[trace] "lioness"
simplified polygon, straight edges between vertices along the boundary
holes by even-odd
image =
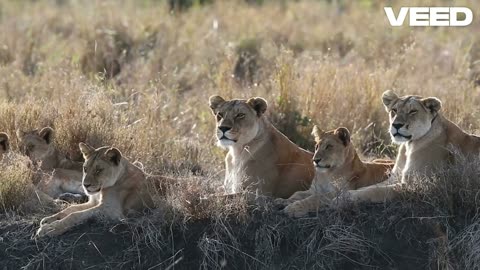
[[[235,99],[227,101],[219,96],[212,96],[209,100],[209,105],[216,119],[216,134],[218,146],[229,150],[225,160],[226,172],[224,186],[226,193],[237,193],[241,190],[248,189],[253,189],[260,195],[269,195],[274,197],[287,198],[297,191],[304,190],[309,187],[314,176],[314,168],[311,162],[313,154],[297,146],[271,124],[264,116],[268,104],[265,99],[257,97],[246,100]]]
[[[8,152],[10,147],[9,146],[9,137],[6,133],[0,132],[0,162],[3,158],[3,155],[7,153]]]
[[[303,191],[297,192],[286,201],[291,202],[284,210],[288,215],[298,217],[306,215],[309,211],[314,211],[323,204],[331,200],[336,193],[341,189],[354,190],[363,187],[372,185],[386,180],[390,171],[394,165],[394,161],[382,160],[375,160],[372,162],[362,162],[359,157],[350,139],[350,131],[346,128],[342,127],[329,131],[325,132],[314,126],[312,134],[316,140],[315,153],[313,159],[313,163],[316,170],[316,175],[311,187],[308,191]]]
[[[79,146],[85,158],[83,176],[83,186],[89,198],[88,202],[83,204],[73,205],[54,215],[45,218],[41,220],[41,225],[36,234],[39,237],[60,235],[77,225],[93,217],[103,216],[115,220],[123,219],[126,215],[132,211],[140,211],[147,207],[149,208],[153,207],[153,201],[147,189],[145,176],[142,170],[134,165],[124,158],[118,149],[109,147],[103,147],[96,149],[84,143],[80,143]]]
[[[61,153],[54,147],[54,130],[50,127],[45,127],[40,130],[35,130],[27,132],[19,130],[17,130],[17,137],[19,141],[20,151],[30,158],[34,164],[40,164],[40,169],[44,171],[50,171],[58,168],[75,170],[81,172],[82,170],[82,162],[75,162],[61,155]]]
[[[80,200],[84,195],[84,191],[81,184],[82,178],[82,163],[73,161],[61,155],[54,145],[54,130],[48,126],[39,131],[35,130],[28,132],[17,130],[17,136],[20,142],[19,145],[22,153],[29,157],[33,164],[40,164],[40,169],[44,172],[51,174],[47,179],[43,179],[36,187],[53,198],[65,198],[69,200]]]
[[[436,169],[452,160],[452,149],[464,155],[478,155],[480,151],[480,137],[466,133],[456,125],[444,117],[440,112],[442,105],[441,101],[435,97],[424,98],[411,95],[400,97],[389,89],[383,93],[382,100],[390,119],[390,134],[393,142],[400,144],[400,146],[392,174],[401,174],[401,182],[373,186],[348,193],[353,201],[369,201],[378,202],[391,199],[398,194],[398,190],[404,184],[408,184],[415,174],[432,175]]]

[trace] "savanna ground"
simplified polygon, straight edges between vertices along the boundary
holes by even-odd
[[[480,267],[480,218],[477,213],[479,192],[480,160],[463,160],[431,178],[418,177],[416,185],[408,188],[398,200],[383,204],[359,204],[340,209],[324,208],[306,218],[292,219],[285,216],[268,202],[250,206],[241,198],[229,200],[199,200],[215,192],[222,183],[224,151],[215,147],[214,120],[206,103],[210,95],[219,94],[227,98],[261,96],[269,101],[268,118],[283,132],[301,146],[313,150],[313,142],[309,134],[314,123],[326,130],[346,125],[352,132],[357,149],[366,158],[395,156],[396,146],[392,145],[387,133],[388,120],[379,98],[385,89],[394,89],[401,93],[438,97],[444,102],[443,113],[467,131],[480,133],[480,65],[479,20],[464,28],[391,28],[383,12],[384,1],[217,1],[203,5],[198,1],[191,7],[176,6],[171,13],[167,1],[75,1],[71,0],[13,1],[1,0],[0,5],[0,130],[10,133],[13,152],[18,151],[15,129],[27,130],[50,126],[55,128],[56,146],[71,159],[82,160],[77,144],[83,140],[95,146],[112,145],[118,147],[129,160],[141,162],[148,173],[169,175],[181,179],[165,198],[157,198],[158,208],[145,216],[118,224],[96,221],[85,224],[58,238],[36,240],[32,238],[41,218],[54,210],[36,203],[31,184],[35,177],[22,157],[14,155],[8,163],[0,165],[0,265],[2,269],[376,269],[476,269]],[[470,6],[476,18],[480,5],[475,1],[409,1],[409,5]],[[401,1],[387,1],[398,8]]]

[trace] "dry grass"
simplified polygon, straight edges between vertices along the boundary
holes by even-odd
[[[167,1],[70,1],[0,1],[0,130],[7,132],[13,137],[12,148],[17,152],[16,129],[28,130],[49,125],[56,129],[56,145],[66,155],[81,161],[77,144],[83,140],[94,146],[113,145],[132,161],[140,161],[149,173],[170,175],[181,180],[165,198],[159,198],[158,206],[167,205],[115,235],[125,240],[125,252],[118,255],[104,254],[104,261],[91,261],[88,266],[104,267],[165,268],[176,264],[204,268],[230,268],[232,260],[238,269],[248,266],[259,269],[280,268],[322,268],[392,266],[404,261],[381,248],[412,246],[419,251],[430,250],[417,261],[434,268],[457,267],[472,269],[478,264],[478,227],[476,218],[478,166],[467,161],[434,179],[427,179],[407,192],[403,200],[386,205],[356,207],[341,211],[326,209],[316,217],[293,221],[279,214],[269,205],[251,208],[241,196],[232,201],[204,198],[217,191],[222,182],[224,153],[214,146],[213,120],[206,102],[209,95],[220,94],[227,98],[261,96],[269,101],[268,118],[299,145],[311,149],[313,142],[309,134],[314,123],[327,130],[344,125],[352,131],[354,143],[366,157],[394,157],[396,150],[387,136],[387,117],[379,99],[385,89],[394,89],[403,94],[435,95],[444,101],[444,114],[470,132],[480,132],[480,91],[476,74],[480,52],[478,44],[479,21],[465,28],[392,28],[388,25],[380,1],[219,1],[203,6],[198,2],[189,8],[169,7]],[[15,232],[4,239],[21,239],[8,250],[26,250],[37,255],[29,256],[27,269],[65,263],[82,261],[73,255],[78,239],[87,237],[75,233],[58,242],[48,242],[44,249],[36,247],[25,233]],[[8,165],[1,165],[0,206],[5,215],[20,212],[20,199],[34,196],[24,188],[34,177],[22,158],[13,158]],[[454,3],[480,10],[479,3],[463,0]],[[21,259],[10,261],[7,267],[18,268],[26,264]],[[34,228],[26,222],[11,220],[29,232]],[[441,4],[437,1],[413,1],[410,5]],[[410,219],[415,213],[436,218]],[[5,222],[0,227],[2,232],[10,228]],[[427,243],[417,243],[418,233]],[[70,253],[62,251],[66,244]]]

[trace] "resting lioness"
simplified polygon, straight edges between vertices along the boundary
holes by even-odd
[[[17,136],[19,140],[19,147],[24,154],[29,157],[32,162],[40,168],[42,172],[52,174],[48,178],[44,178],[37,186],[38,189],[44,192],[53,198],[69,198],[69,200],[80,200],[85,195],[81,184],[82,178],[82,163],[73,161],[61,155],[54,145],[54,130],[48,126],[39,131],[35,130],[27,132],[17,130]]]
[[[355,149],[350,139],[350,133],[347,128],[342,127],[337,129],[324,132],[315,125],[312,133],[316,142],[315,152],[313,161],[316,171],[316,175],[311,187],[308,191],[298,192],[293,195],[287,201],[291,203],[284,210],[288,215],[298,217],[303,216],[331,200],[338,191],[343,189],[352,190],[379,183],[386,180],[390,171],[394,165],[394,161],[384,160],[375,160],[372,162],[362,162],[357,154]]]
[[[6,133],[0,132],[0,161],[3,159],[3,155],[7,153],[8,152],[10,147],[9,144],[9,137]]]
[[[82,170],[82,162],[75,162],[65,157],[58,151],[54,145],[54,130],[50,127],[45,127],[39,131],[35,130],[26,132],[25,131],[17,130],[17,137],[19,141],[19,147],[22,153],[23,153],[31,159],[34,164],[39,164],[42,171],[51,171],[58,168],[75,170],[81,172]]]
[[[437,169],[453,159],[452,150],[464,155],[478,155],[480,151],[480,137],[468,134],[456,125],[444,117],[440,112],[442,104],[438,98],[432,97],[424,98],[413,95],[398,97],[393,91],[389,90],[383,93],[382,100],[390,119],[390,132],[393,142],[401,144],[392,173],[402,175],[399,183],[371,186],[360,190],[348,192],[353,201],[371,201],[378,202],[390,199],[396,196],[400,187],[404,184],[408,184],[415,175],[432,175]]]
[[[311,162],[313,154],[297,146],[271,124],[264,116],[268,103],[262,98],[257,97],[246,100],[235,99],[227,101],[219,96],[211,96],[209,102],[210,107],[216,119],[216,136],[218,140],[217,144],[221,147],[228,149],[228,153],[225,160],[226,173],[224,186],[226,193],[232,194],[247,189],[256,191],[260,195],[269,195],[274,197],[287,198],[297,191],[304,190],[309,187],[314,176],[314,168]]]
[[[85,158],[83,177],[83,186],[89,198],[88,202],[83,204],[73,205],[54,215],[42,219],[40,227],[37,232],[37,237],[60,235],[77,225],[93,217],[103,216],[113,220],[118,220],[123,219],[126,215],[132,211],[140,211],[144,209],[153,207],[153,201],[148,191],[145,176],[142,170],[134,165],[124,158],[118,149],[109,147],[103,147],[96,149],[81,142],[79,146]]]

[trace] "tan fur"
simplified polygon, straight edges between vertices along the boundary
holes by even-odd
[[[219,146],[228,149],[225,161],[226,173],[224,186],[227,194],[237,193],[247,189],[255,192],[260,195],[267,195],[282,198],[289,198],[294,192],[307,189],[310,185],[314,175],[314,169],[311,162],[313,154],[298,147],[279,131],[265,118],[264,114],[267,108],[267,102],[262,98],[252,98],[248,100],[235,99],[227,101],[218,96],[211,96],[209,104],[216,119],[216,134]]]
[[[389,90],[384,93],[382,98],[386,109],[390,116],[391,127],[390,132],[393,141],[400,144],[396,162],[392,173],[401,177],[400,182],[390,179],[389,183],[374,186],[350,192],[351,199],[355,201],[367,201],[380,202],[394,198],[403,185],[409,184],[415,175],[432,175],[436,169],[452,161],[453,156],[452,151],[457,151],[461,154],[469,156],[476,155],[480,152],[480,137],[467,133],[443,116],[440,111],[442,105],[440,100],[434,97],[424,98],[417,96],[410,96],[398,97],[393,91]]]
[[[57,198],[65,193],[69,193],[83,195],[84,191],[81,185],[82,177],[82,163],[72,161],[61,155],[54,145],[54,130],[48,126],[39,131],[35,130],[27,132],[17,130],[17,136],[19,140],[19,145],[21,152],[28,156],[35,165],[38,165],[42,172],[48,175],[37,185],[38,189],[44,192],[53,198]]]
[[[37,232],[37,237],[60,235],[77,225],[82,223],[91,218],[102,216],[114,220],[119,220],[123,218],[132,211],[137,212],[147,208],[153,207],[153,201],[148,191],[145,176],[142,170],[135,166],[124,158],[117,148],[103,147],[96,149],[81,142],[80,148],[85,157],[83,183],[84,188],[89,197],[88,203],[73,205],[54,215],[42,219],[40,227]]]
[[[353,190],[372,185],[385,181],[388,177],[389,172],[392,168],[395,162],[386,160],[375,160],[372,162],[362,162],[359,157],[350,139],[350,132],[345,128],[339,128],[335,130],[324,132],[315,126],[312,133],[315,137],[316,145],[313,161],[316,171],[316,175],[311,187],[308,191],[298,192],[288,199],[289,204],[284,210],[288,215],[298,217],[303,216],[328,202],[341,190]]]

